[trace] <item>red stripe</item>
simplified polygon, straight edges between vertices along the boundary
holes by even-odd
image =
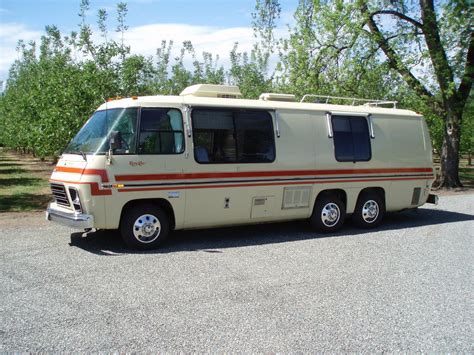
[[[101,177],[102,182],[109,182],[107,171],[102,169],[91,169],[77,168],[71,167],[57,166],[54,171],[59,172],[74,173],[86,175],[96,175]]]
[[[105,189],[103,190],[99,188],[99,184],[97,183],[86,183],[90,185],[91,191],[91,195],[96,196],[108,195],[112,195],[112,191],[108,189]]]
[[[115,181],[140,181],[163,180],[189,180],[196,179],[219,178],[241,178],[264,177],[291,176],[295,175],[302,176],[338,175],[371,174],[406,173],[433,173],[433,168],[380,168],[378,169],[353,169],[331,170],[301,170],[267,171],[239,172],[224,172],[214,173],[210,172],[200,173],[159,174],[129,175],[115,175]]]
[[[375,181],[373,182],[384,181],[394,181],[417,180],[421,180],[432,179],[434,176],[428,176],[426,177],[395,178],[362,179],[346,180],[335,180],[325,181],[317,180],[313,181],[297,182],[286,182],[264,183],[240,184],[211,185],[176,186],[156,187],[131,188],[123,189],[118,189],[119,192],[128,192],[147,191],[170,190],[204,189],[209,188],[219,188],[240,187],[263,186],[271,186],[296,185],[321,184],[341,183],[352,182],[368,182]]]

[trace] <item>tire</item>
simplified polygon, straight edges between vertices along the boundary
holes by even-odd
[[[346,214],[346,209],[344,204],[337,196],[333,195],[326,195],[318,198],[314,207],[312,215],[310,221],[313,227],[322,232],[328,233],[337,231],[343,226]]]
[[[383,198],[378,194],[374,192],[365,192],[360,195],[357,202],[352,218],[354,224],[360,228],[368,229],[377,227],[381,222],[384,216],[385,212],[385,206]]]
[[[168,215],[158,206],[148,203],[133,206],[125,211],[121,221],[120,230],[122,238],[126,245],[131,249],[146,250],[157,249],[167,238],[170,231]]]

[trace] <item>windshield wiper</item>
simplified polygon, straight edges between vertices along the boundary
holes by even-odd
[[[87,161],[87,157],[86,153],[80,150],[77,152],[79,152],[85,161],[86,163]]]
[[[87,154],[84,152],[80,150],[71,150],[65,153],[76,154],[80,154],[87,163]]]

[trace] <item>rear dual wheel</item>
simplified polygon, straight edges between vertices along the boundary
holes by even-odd
[[[340,229],[344,223],[345,218],[346,214],[346,209],[345,205],[340,198],[335,195],[326,195],[324,196],[318,197],[310,220],[312,225],[318,230],[324,232],[334,232]]]
[[[359,196],[352,218],[354,224],[361,228],[374,228],[378,226],[381,222],[385,213],[385,206],[383,198],[378,193],[372,192],[364,192]]]

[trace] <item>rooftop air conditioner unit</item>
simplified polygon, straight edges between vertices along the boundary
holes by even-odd
[[[242,95],[238,87],[236,86],[221,85],[209,84],[198,84],[187,87],[180,94],[180,96],[209,97],[214,98],[240,98]]]

